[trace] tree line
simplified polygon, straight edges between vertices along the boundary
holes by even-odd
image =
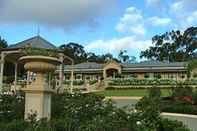
[[[147,50],[141,51],[140,56],[140,58],[144,58],[148,60],[166,61],[173,62],[177,62],[188,61],[192,59],[196,59],[197,57],[197,27],[190,27],[183,31],[177,30],[173,30],[160,35],[156,35],[152,37],[152,46],[150,46]],[[57,47],[64,52],[63,53],[71,58],[75,61],[75,64],[85,62],[91,62],[104,63],[109,60],[114,60],[118,62],[125,63],[132,63],[136,62],[136,57],[134,56],[129,56],[127,50],[120,50],[119,54],[117,58],[112,55],[111,53],[107,53],[102,55],[98,55],[92,52],[87,52],[82,45],[78,44],[79,43],[69,42],[71,43],[59,45],[61,46]],[[8,46],[8,44],[5,39],[4,39],[0,37],[0,49],[9,47]]]

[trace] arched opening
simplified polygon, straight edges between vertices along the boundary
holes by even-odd
[[[106,72],[107,78],[114,78],[118,77],[118,73],[119,74],[117,69],[107,69]]]

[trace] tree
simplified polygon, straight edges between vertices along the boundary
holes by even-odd
[[[129,58],[129,57],[126,50],[120,50],[118,57],[121,62],[124,63],[128,62]]]
[[[85,51],[83,46],[77,43],[71,43],[73,42],[59,46],[61,47],[59,47],[62,51],[63,49],[64,54],[67,56],[68,56],[74,60],[75,64],[79,63],[84,62],[87,60],[87,53]]]
[[[120,50],[118,57],[120,62],[125,63],[135,63],[136,61],[136,57],[134,56],[129,56],[127,52],[127,50]]]
[[[176,31],[167,32],[161,35],[156,35],[152,38],[152,42],[153,46],[146,50],[141,52],[140,57],[142,58],[144,57],[148,59],[162,61],[167,60],[171,62],[178,61],[187,61],[196,57],[197,55],[196,48],[197,50],[197,27],[191,27],[182,32],[178,30]]]
[[[0,49],[7,48],[8,46],[7,41],[3,39],[0,37]]]

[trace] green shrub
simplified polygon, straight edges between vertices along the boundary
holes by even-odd
[[[161,92],[160,88],[153,86],[155,87],[150,88],[149,91],[149,96],[150,98],[155,97],[156,97],[160,98],[161,96]]]
[[[1,94],[0,97],[0,122],[2,121],[7,122],[5,121],[9,122],[11,120],[18,119],[22,119],[24,116],[24,95],[20,93],[22,95],[11,95]]]
[[[73,94],[66,93],[62,94],[54,94],[52,97],[52,119],[48,122],[45,118],[38,121],[35,120],[35,115],[30,115],[28,121],[25,122],[22,115],[19,112],[21,111],[15,111],[16,116],[12,117],[8,116],[8,111],[7,113],[0,122],[0,129],[3,131],[154,131],[161,131],[160,129],[161,125],[165,125],[166,124],[160,116],[159,103],[159,99],[156,97],[153,98],[145,97],[137,104],[137,112],[127,112],[121,109],[115,107],[112,101],[104,99],[104,96],[101,96],[93,94]],[[7,109],[11,110],[16,104],[12,102],[16,102],[24,107],[24,104],[17,102],[18,98],[14,95],[11,100],[6,96],[2,96],[3,100],[4,106],[8,105]],[[177,129],[177,123],[170,123],[173,130]],[[179,128],[184,131],[187,131],[183,125],[179,125]],[[164,127],[162,131],[167,131],[170,129]],[[8,110],[6,110],[0,110],[4,112]]]
[[[184,123],[175,120],[171,120],[164,118],[163,119],[162,118],[159,126],[157,130],[160,131],[191,131],[184,125],[182,124]]]
[[[98,82],[98,80],[93,80],[89,81],[89,84],[92,85]]]
[[[193,91],[192,97],[194,104],[197,105],[197,91],[195,91],[194,93]]]
[[[53,57],[57,57],[58,59],[58,50],[52,49],[54,50],[50,49],[46,49],[38,48],[33,48],[29,47],[31,48],[27,48],[23,50],[23,53],[26,55],[40,55]]]
[[[173,88],[172,89],[172,96],[174,97],[187,96],[191,96],[192,94],[192,87],[183,85],[184,84],[177,84],[177,86]]]
[[[183,102],[179,101],[162,101],[161,104],[161,111],[166,112],[176,113],[191,114],[197,115],[197,106],[195,105],[187,104]]]

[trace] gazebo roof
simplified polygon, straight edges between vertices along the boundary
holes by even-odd
[[[52,49],[56,49],[56,46],[55,46],[51,43],[46,40],[40,36],[37,36],[33,37],[23,41],[9,46],[8,49],[17,48],[22,48],[26,47],[39,48]]]

